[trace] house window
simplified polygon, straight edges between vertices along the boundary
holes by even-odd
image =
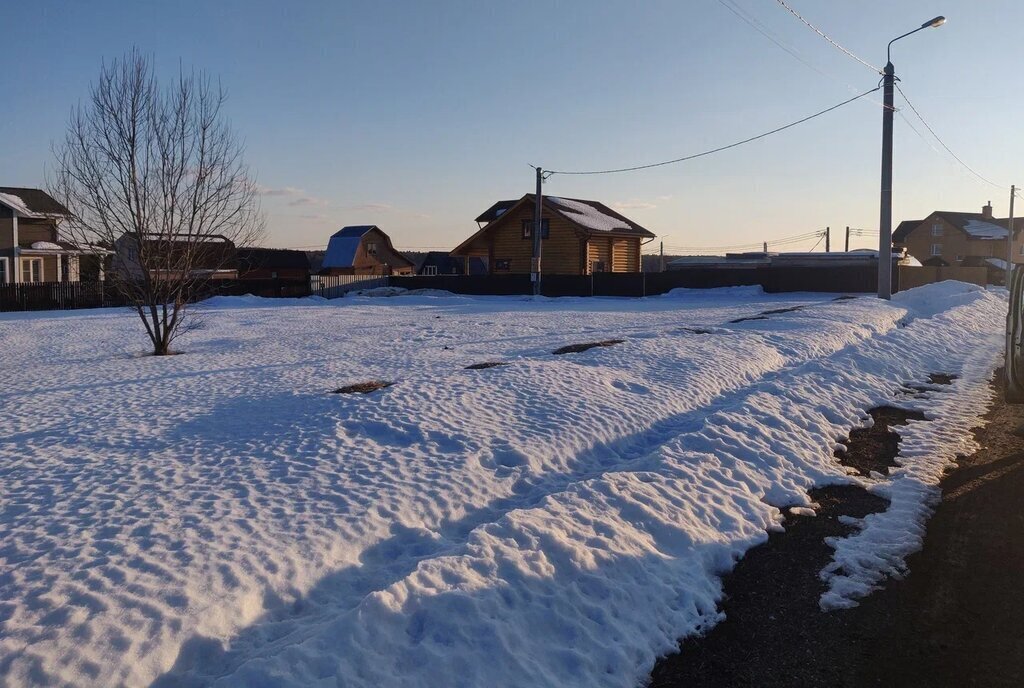
[[[39,283],[43,282],[43,263],[41,258],[22,258],[22,282],[27,283]]]
[[[943,235],[943,228],[941,222],[935,222],[932,226],[932,236],[938,237]]]
[[[931,244],[931,256],[942,256],[942,244]]]
[[[511,270],[511,260],[507,259],[500,259],[495,261],[495,271],[506,271],[506,272]]]
[[[604,262],[595,260],[591,262],[591,273],[601,273],[606,272],[606,266]]]
[[[0,284],[7,284],[10,280],[8,266],[8,259],[5,257],[0,257]]]
[[[1020,247],[1019,251],[1019,255],[1020,255],[1024,256],[1024,245],[1023,243]]]
[[[438,273],[438,269],[436,265],[428,265],[424,267],[423,274],[429,276],[436,276]]]
[[[531,239],[533,235],[532,233],[534,222],[531,220],[522,220],[522,239]],[[542,219],[541,224],[542,231],[541,236],[542,239],[548,239],[550,234],[549,221],[548,219]]]
[[[366,250],[369,255],[377,255],[377,246],[376,242],[367,242],[366,246]]]

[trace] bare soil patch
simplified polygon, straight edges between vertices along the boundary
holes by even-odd
[[[841,521],[841,517],[861,518],[886,509],[888,501],[857,486],[844,485],[811,490],[808,496],[819,505],[815,517],[788,515],[783,533],[771,533],[766,544],[751,549],[724,580],[725,598],[721,606],[727,618],[704,635],[683,639],[679,653],[660,659],[651,674],[651,687],[712,686],[834,686],[833,663],[821,659],[834,654],[833,639],[825,632],[836,623],[837,615],[820,611],[819,598],[827,587],[818,574],[831,560],[833,549],[824,541],[830,537],[845,537],[857,529]],[[898,451],[898,437],[889,426],[904,423],[916,414],[891,407],[879,407],[868,412],[875,421],[871,427],[851,430],[847,453],[837,452],[837,458],[861,471],[891,465]]]
[[[890,429],[893,426],[905,425],[908,420],[926,420],[920,411],[909,411],[889,406],[872,408],[868,412],[874,422],[871,428],[858,428],[851,430],[849,438],[842,443],[848,448],[845,452],[838,451],[834,454],[843,464],[857,469],[860,474],[867,476],[873,471],[887,473],[888,469],[896,465],[895,460],[898,453],[899,435]]]
[[[505,362],[482,362],[478,363],[471,364],[465,367],[466,370],[479,370],[492,368],[502,366],[509,365]]]
[[[368,381],[345,386],[335,389],[332,393],[339,394],[351,394],[355,393],[366,394],[393,386],[393,382],[377,380],[379,381]]]
[[[618,339],[612,339],[595,342],[575,344],[562,347],[552,352],[555,355],[560,355],[583,352],[594,348],[603,347],[607,347],[623,343],[626,340]]]

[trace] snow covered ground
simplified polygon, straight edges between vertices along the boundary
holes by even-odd
[[[202,307],[206,327],[181,341],[184,356],[149,358],[135,316],[116,310],[0,315],[0,596],[0,685],[637,686],[677,638],[717,622],[721,574],[784,521],[780,508],[810,506],[809,487],[856,481],[893,499],[891,510],[867,518],[859,535],[837,542],[822,608],[849,605],[886,575],[903,572],[903,557],[918,547],[939,475],[956,454],[969,451],[1001,346],[1005,296],[966,285],[946,282],[900,294],[890,305],[870,298],[835,301],[827,295],[765,295],[750,289],[686,292],[645,299],[546,299],[415,296],[305,300],[217,299]],[[929,419],[902,427],[904,466],[870,482],[847,474],[832,451],[873,405],[895,402],[924,410]],[[934,371],[960,376],[947,391],[920,398],[897,397],[902,382],[922,382]],[[371,395],[331,395],[338,386],[375,378],[397,383]],[[623,344],[562,356],[550,354],[562,345],[616,338]],[[803,308],[736,323],[729,320],[796,306]],[[484,370],[463,369],[484,360],[509,364]]]

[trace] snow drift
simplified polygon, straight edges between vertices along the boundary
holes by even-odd
[[[859,483],[893,500],[890,510],[868,517],[858,535],[836,542],[823,608],[850,605],[887,575],[905,573],[904,557],[918,547],[940,475],[957,453],[969,451],[1001,344],[1006,297],[957,283],[915,289],[888,303],[869,298],[835,301],[826,295],[768,295],[749,289],[636,300],[427,297],[274,303],[249,298],[219,299],[202,314],[208,325],[181,342],[186,356],[143,358],[133,316],[114,311],[0,318],[1,369],[20,383],[3,392],[0,440],[0,682],[19,685],[635,686],[680,637],[717,622],[722,573],[784,521],[784,508],[812,509],[806,490],[824,484]],[[902,466],[878,481],[852,476],[831,455],[836,443],[878,403],[913,403],[929,418],[902,428]],[[934,372],[959,375],[949,392],[894,402],[900,385]],[[396,380],[396,386],[368,395],[330,395],[331,388],[368,379]],[[625,343],[564,356],[550,354],[558,346],[615,337]],[[463,370],[479,360],[509,364],[485,370]],[[774,310],[763,319],[729,322]]]

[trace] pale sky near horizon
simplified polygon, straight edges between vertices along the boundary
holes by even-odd
[[[268,2],[264,0],[140,2],[38,0],[6,6],[5,63],[0,79],[4,116],[0,119],[1,185],[41,186],[73,104],[84,98],[103,60],[118,57],[134,45],[153,57],[161,75],[193,67],[220,78],[230,95],[226,109],[264,193],[270,247],[317,247],[344,224],[379,224],[401,248],[452,248],[477,228],[472,219],[494,202],[534,191],[531,164],[561,170],[631,166],[684,156],[758,134],[816,112],[877,85],[879,75],[835,49],[773,0],[609,1]],[[1024,43],[1018,39],[1024,4],[1007,0],[968,2],[948,0],[787,0],[788,4],[855,54],[874,65],[884,64],[886,42],[938,14],[948,16],[947,25],[919,32],[895,44],[892,59],[906,94],[947,146],[996,187],[975,178],[938,145],[909,108],[902,107],[895,129],[894,221],[919,218],[936,209],[978,211],[987,200],[1005,217],[1010,183],[1024,184],[1022,139],[1016,121]],[[848,226],[878,229],[881,92],[792,129],[722,153],[656,169],[604,176],[553,176],[545,186],[545,194],[601,200],[658,234],[670,248],[740,244]],[[731,4],[801,58],[788,53],[732,13],[724,4]],[[853,247],[874,245],[873,239],[859,239]]]

